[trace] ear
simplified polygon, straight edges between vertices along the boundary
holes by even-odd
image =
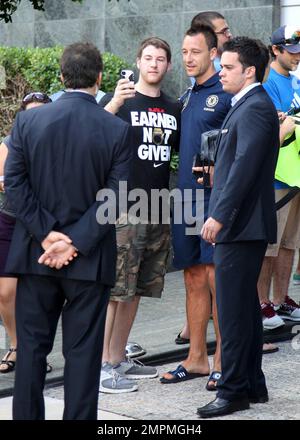
[[[169,72],[172,68],[172,63],[170,62],[168,63],[167,72]]]
[[[100,88],[102,80],[102,72],[99,72],[99,74],[97,78],[96,83],[98,87],[99,88]]]
[[[211,49],[210,52],[210,57],[211,61],[214,61],[215,57],[216,59],[217,53],[217,48],[215,47]]]
[[[62,73],[60,73],[60,79],[62,83],[63,85],[64,83],[64,78]]]
[[[274,55],[277,56],[281,53],[276,45],[272,45],[272,50]]]
[[[139,71],[140,69],[140,58],[137,58],[136,61],[136,65]]]
[[[246,77],[250,79],[255,78],[256,80],[256,70],[255,66],[249,66],[246,70]]]

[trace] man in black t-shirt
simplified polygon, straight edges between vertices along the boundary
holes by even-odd
[[[161,92],[161,83],[171,64],[171,52],[168,43],[158,37],[151,37],[141,43],[137,57],[137,66],[139,70],[139,78],[137,83],[124,79],[119,80],[114,95],[108,94],[103,97],[100,103],[108,111],[128,122],[131,126],[133,158],[128,189],[135,190],[138,197],[142,193],[148,197],[140,210],[123,215],[117,222],[117,238],[118,252],[116,286],[112,291],[108,309],[105,332],[105,339],[100,384],[100,391],[107,393],[122,393],[137,390],[137,384],[132,379],[152,378],[159,375],[154,367],[147,367],[126,359],[125,352],[126,343],[135,317],[141,296],[160,298],[162,292],[170,243],[169,224],[163,224],[161,208],[150,203],[152,190],[168,189],[169,175],[169,167],[172,149],[177,148],[179,141],[180,115],[181,106]]]

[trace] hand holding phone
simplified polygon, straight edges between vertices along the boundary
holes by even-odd
[[[193,163],[192,167],[203,167],[203,161],[201,159],[199,154],[195,154],[193,158]],[[203,176],[203,170],[201,171],[197,171],[192,169],[192,173],[196,179],[204,177]]]
[[[206,188],[211,188],[212,184],[212,179],[211,174],[210,174],[213,169],[214,168],[210,166],[212,165],[207,165],[202,159],[200,155],[201,154],[196,154],[193,159],[193,168],[197,167],[197,168],[201,167],[201,170],[198,170],[192,169],[192,172],[196,179],[198,183],[203,185]],[[200,183],[197,179],[201,179]]]
[[[120,72],[120,79],[128,79],[130,81],[134,82],[134,72],[132,70],[126,69],[122,69]]]
[[[118,81],[112,98],[105,108],[112,113],[115,114],[117,113],[124,103],[126,99],[132,98],[136,97],[135,96],[134,73],[132,70],[126,69],[122,69],[120,72],[120,78]]]

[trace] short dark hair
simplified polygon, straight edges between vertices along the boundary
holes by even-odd
[[[263,49],[264,46],[262,42],[256,42],[258,41],[247,37],[236,37],[229,41],[224,44],[224,52],[234,52],[238,54],[239,61],[243,66],[245,68],[252,66],[254,66],[256,70],[256,77],[257,81],[262,82],[264,77],[265,71],[269,60],[265,53],[267,48]]]
[[[167,61],[170,62],[171,60],[171,49],[168,43],[164,40],[158,37],[152,36],[154,37],[145,38],[147,39],[143,40],[138,49],[137,56],[138,59],[140,59],[142,55],[143,50],[150,45],[156,47],[157,49],[161,49],[165,50],[167,58]]]
[[[74,89],[81,88],[86,88],[93,87],[95,84],[100,72],[103,70],[103,64],[101,55],[99,49],[91,43],[78,42],[70,45],[65,48],[60,61],[60,67],[65,87]]]
[[[186,31],[185,36],[194,36],[199,34],[203,34],[205,38],[209,51],[213,48],[217,48],[218,42],[217,37],[214,31],[211,26],[201,25],[195,25]]]
[[[270,53],[268,47],[259,39],[255,39],[255,40],[259,47],[260,47],[262,56],[265,58],[266,66],[269,64],[270,60]]]
[[[201,12],[194,16],[191,22],[191,27],[200,25],[204,25],[209,26],[213,28],[213,26],[212,21],[216,19],[226,19],[223,15],[216,11],[204,11],[206,12]]]

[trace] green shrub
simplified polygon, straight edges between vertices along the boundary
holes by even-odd
[[[30,91],[39,91],[51,94],[61,89],[59,61],[64,48],[60,46],[48,48],[30,48],[0,47],[0,65],[4,66],[6,73],[6,89],[0,92],[0,137],[6,135],[10,129],[15,112],[23,96]],[[101,89],[106,92],[114,90],[121,68],[126,68],[131,66],[119,57],[110,53],[102,53],[103,57],[104,69]]]
[[[106,51],[103,55],[103,62],[104,64],[101,91],[102,90],[106,92],[114,90],[116,83],[119,78],[119,73],[122,68],[132,68],[132,66],[124,61],[119,57]]]
[[[171,171],[177,171],[179,166],[179,154],[176,152],[174,152],[171,157],[170,166]]]

